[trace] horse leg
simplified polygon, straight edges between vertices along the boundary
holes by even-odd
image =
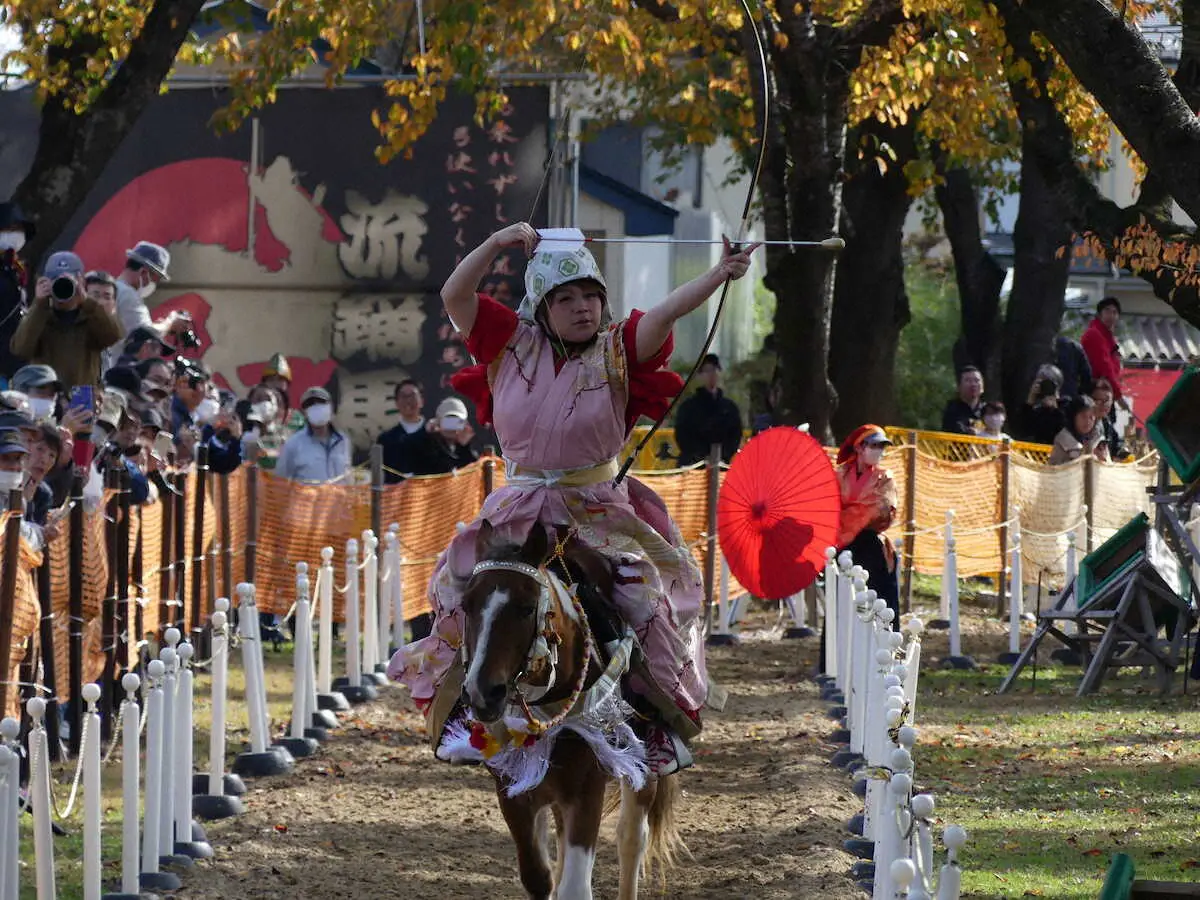
[[[556,890],[555,900],[592,900],[592,874],[603,811],[607,777],[593,761],[591,767],[581,779],[574,792],[566,796],[560,796],[564,825],[563,838],[560,842],[560,852],[562,856],[562,874]]]
[[[640,875],[649,837],[649,811],[656,792],[656,780],[650,779],[642,790],[636,791],[624,780],[621,784],[620,812],[617,827],[617,838],[620,874],[618,900],[637,900]]]
[[[560,808],[556,803],[552,808],[555,825],[556,845],[556,861],[554,875],[554,884],[561,884],[563,875],[563,869],[565,861],[565,853],[566,839],[563,816]]]
[[[501,788],[498,793],[500,807],[516,846],[520,879],[531,900],[550,900],[553,884],[550,868],[546,856],[543,839],[544,827],[539,827],[539,817],[544,820],[544,816],[539,816],[540,807],[534,805],[529,796],[523,795],[513,798],[507,798]]]

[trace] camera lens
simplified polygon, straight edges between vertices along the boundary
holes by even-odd
[[[69,301],[74,295],[76,291],[76,284],[74,280],[67,276],[60,276],[52,281],[51,292],[54,297],[61,302]]]
[[[200,342],[194,331],[189,329],[179,335],[179,341],[186,349],[195,349],[200,346]]]

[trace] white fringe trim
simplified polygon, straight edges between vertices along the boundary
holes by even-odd
[[[483,762],[505,783],[505,793],[510,798],[529,791],[540,785],[548,771],[551,754],[557,737],[568,730],[576,734],[588,744],[601,768],[613,777],[628,782],[632,790],[641,790],[645,785],[649,772],[645,748],[628,724],[621,722],[607,731],[581,721],[565,722],[550,729],[530,747],[505,748],[486,760],[480,751],[471,745],[469,724],[459,719],[447,728],[436,754],[439,759],[454,763]]]

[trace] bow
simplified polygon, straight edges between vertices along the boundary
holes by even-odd
[[[753,168],[734,247],[738,247],[746,230],[766,153],[769,116],[770,84],[765,49],[759,29],[755,23],[748,0],[740,0],[746,16],[745,26],[753,35],[758,54],[761,81],[763,88],[762,121],[756,162]],[[703,345],[681,388],[664,413],[653,425],[623,464],[614,480],[614,486],[620,484],[645,446],[674,411],[700,367],[711,346],[721,319],[732,278],[727,276],[722,287],[714,317]]]

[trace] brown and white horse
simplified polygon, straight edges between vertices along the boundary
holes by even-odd
[[[612,596],[613,572],[606,559],[578,542],[561,539],[554,559],[583,595],[593,597],[591,606],[553,589],[546,572],[552,547],[544,529],[536,524],[522,547],[496,542],[492,526],[485,519],[479,531],[477,565],[464,594],[464,698],[477,725],[503,729],[516,710],[545,724],[563,725],[605,678],[614,678],[613,667],[594,651],[593,622],[609,613],[594,606]],[[606,790],[614,779],[586,739],[569,727],[559,727],[550,732],[553,743],[545,773],[536,786],[510,797],[506,781],[493,769],[500,808],[516,845],[521,883],[532,899],[590,900],[592,873],[602,816],[618,804],[615,795],[606,802]],[[620,869],[619,900],[635,900],[640,872],[655,863],[665,872],[682,846],[673,818],[679,790],[675,774],[658,778],[647,772],[640,790],[621,780],[617,834]],[[552,815],[556,826],[558,855],[553,873],[548,855],[549,820]]]

